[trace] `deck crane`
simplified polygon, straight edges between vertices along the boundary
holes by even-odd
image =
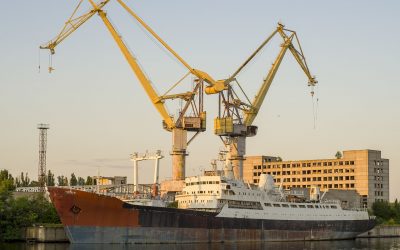
[[[227,88],[223,91],[219,93],[219,111],[218,116],[214,121],[214,133],[222,138],[226,148],[228,161],[225,165],[225,175],[239,179],[243,179],[243,162],[246,151],[246,138],[257,135],[257,126],[252,124],[257,115],[272,82],[286,52],[290,51],[308,78],[308,85],[312,88],[317,84],[315,77],[311,75],[309,70],[299,41],[296,32],[285,28],[283,24],[278,24],[277,28],[232,75],[226,80]],[[276,34],[279,34],[283,40],[280,51],[256,95],[253,101],[250,101],[236,77]],[[233,87],[235,83],[240,90],[235,91]],[[292,41],[296,41],[297,48],[296,48]],[[313,89],[310,94],[314,94]]]
[[[135,13],[121,0],[116,0],[137,22],[190,71],[184,78],[191,74],[197,78],[192,90],[184,93],[170,94],[171,90],[179,84],[183,78],[175,84],[163,95],[158,95],[151,83],[139,65],[137,59],[133,56],[116,30],[113,25],[109,20],[106,13],[103,8],[111,0],[106,0],[96,3],[92,0],[88,0],[91,6],[90,10],[84,14],[76,17],[76,13],[80,7],[83,0],[80,1],[70,17],[65,24],[61,31],[54,39],[43,45],[39,48],[50,50],[50,54],[54,55],[56,46],[58,45],[94,15],[98,14],[121,51],[152,103],[160,114],[163,120],[163,127],[168,131],[172,132],[173,141],[172,150],[173,180],[177,181],[184,180],[185,176],[185,158],[187,154],[186,150],[187,146],[194,138],[198,134],[206,130],[206,113],[203,109],[203,92],[210,94],[214,94],[218,93],[226,88],[224,81],[217,81],[203,71],[193,68],[185,61],[163,40]],[[181,99],[185,103],[179,113],[179,117],[175,119],[166,111],[165,101],[175,99]],[[189,140],[187,140],[187,131],[195,132],[195,135]],[[191,110],[191,116],[186,114]],[[203,82],[208,85],[204,86]],[[50,65],[49,69],[53,69]]]

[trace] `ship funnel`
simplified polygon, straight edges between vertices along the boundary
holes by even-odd
[[[274,186],[275,186],[274,180],[272,176],[268,174],[262,174],[260,175],[259,184],[259,188],[262,190],[266,191],[270,191],[274,190]]]

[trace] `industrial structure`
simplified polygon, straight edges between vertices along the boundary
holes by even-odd
[[[92,178],[95,186],[96,185],[101,185],[99,186],[108,185],[113,185],[117,186],[118,185],[122,185],[127,184],[127,177],[125,176],[116,176],[112,177],[98,176],[93,176]]]
[[[287,50],[291,52],[297,62],[308,78],[308,86],[311,86],[311,95],[314,95],[313,87],[317,84],[315,77],[311,75],[310,71],[307,65],[306,60],[297,35],[295,31],[287,29],[279,23],[276,29],[255,51],[225,82],[227,87],[219,93],[219,109],[218,116],[214,121],[214,134],[220,136],[226,148],[227,153],[227,157],[230,162],[225,171],[227,175],[232,169],[235,178],[241,180],[243,177],[243,162],[246,151],[246,137],[256,136],[258,128],[253,123],[262,105],[266,95],[272,83]],[[270,41],[278,33],[283,40],[280,51],[273,63],[259,90],[251,102],[236,77],[260,52]]]
[[[381,150],[353,150],[343,151],[343,157],[339,159],[321,159],[309,160],[279,161],[279,157],[263,156],[247,156],[244,165],[244,181],[251,183],[258,183],[260,175],[264,173],[272,175],[277,183],[282,185],[283,189],[300,188],[309,188],[314,185],[320,187],[321,191],[335,189],[356,190],[361,196],[361,202],[363,206],[371,207],[374,201],[389,201],[389,160],[381,157]]]
[[[172,173],[173,181],[182,182],[185,177],[185,158],[187,155],[187,147],[197,134],[206,130],[206,113],[203,109],[203,92],[207,94],[214,94],[218,93],[226,88],[224,80],[217,81],[203,71],[193,68],[180,56],[163,40],[130,8],[121,0],[116,0],[138,23],[152,37],[185,67],[189,71],[161,96],[157,93],[150,80],[146,75],[137,60],[128,48],[122,38],[108,18],[106,12],[102,9],[111,0],[104,0],[97,4],[92,0],[88,0],[92,8],[82,15],[78,16],[77,12],[84,0],[80,0],[77,6],[59,34],[52,40],[40,47],[42,49],[48,49],[51,57],[55,52],[55,47],[70,35],[94,15],[98,14],[121,51],[146,93],[151,102],[160,114],[163,120],[163,128],[172,133],[172,163],[173,169]],[[187,92],[171,94],[171,91],[185,79],[190,75],[194,77],[194,87]],[[178,117],[174,117],[167,111],[165,103],[176,99],[181,100],[183,104]],[[195,132],[194,136],[188,140],[187,132]],[[49,65],[49,73],[54,69],[52,65]],[[204,87],[205,82],[208,86]]]
[[[160,114],[163,120],[163,128],[172,133],[172,182],[168,182],[169,189],[175,189],[179,191],[185,176],[185,165],[187,153],[187,147],[198,134],[206,130],[206,112],[203,108],[203,94],[219,94],[219,109],[218,116],[215,120],[214,133],[221,137],[228,152],[229,163],[226,172],[230,172],[232,168],[236,179],[243,179],[243,162],[245,154],[246,137],[253,136],[257,134],[257,127],[253,123],[285,54],[289,49],[308,78],[308,85],[313,87],[317,82],[310,72],[296,32],[285,28],[281,23],[277,28],[235,72],[228,79],[216,80],[206,73],[192,67],[163,40],[135,13],[121,0],[116,0],[138,23],[143,29],[184,66],[188,69],[188,73],[184,76],[162,95],[158,94],[136,59],[125,44],[122,38],[108,18],[103,8],[111,0],[104,0],[97,4],[93,0],[89,0],[92,9],[80,16],[76,14],[83,0],[81,0],[71,16],[67,21],[61,31],[54,39],[39,48],[50,50],[50,55],[55,54],[55,47],[59,44],[95,14],[99,15],[141,84],[152,103]],[[253,101],[250,101],[237,79],[238,74],[252,61],[277,33],[283,40],[282,47]],[[195,78],[193,88],[186,92],[171,94],[170,92],[190,74]],[[178,99],[184,102],[177,118],[167,112],[165,102]],[[193,138],[188,139],[187,132],[194,132]],[[53,71],[53,66],[49,64],[49,71]],[[239,90],[234,90],[234,85],[238,86]],[[312,89],[311,94],[315,94]],[[241,97],[237,94],[241,92]]]
[[[319,189],[316,185],[311,187],[310,200],[291,200],[292,196],[287,196],[282,189],[276,187],[271,171],[267,174],[267,165],[271,168],[272,164],[265,164],[261,156],[261,165],[253,168],[252,176],[257,176],[256,185],[243,182],[243,165],[246,137],[255,136],[258,128],[253,124],[286,51],[289,49],[307,76],[312,98],[314,94],[313,88],[317,82],[310,73],[296,33],[279,24],[277,28],[231,77],[221,80],[215,80],[205,72],[192,68],[121,0],[114,0],[135,19],[143,29],[184,66],[189,71],[163,94],[159,95],[149,79],[112,24],[103,8],[111,0],[104,0],[98,3],[88,0],[92,9],[80,16],[75,15],[84,0],[80,0],[76,8],[57,37],[40,48],[49,49],[52,56],[55,51],[55,47],[94,15],[98,14],[113,38],[144,89],[148,97],[162,117],[164,129],[172,133],[172,180],[160,185],[162,191],[166,191],[166,199],[154,193],[141,193],[138,189],[138,162],[147,159],[155,159],[154,187],[158,184],[158,163],[162,156],[160,150],[154,156],[134,154],[130,157],[134,164],[134,185],[122,184],[108,187],[96,185],[97,192],[87,192],[86,187],[76,188],[52,187],[48,189],[52,201],[68,234],[71,243],[201,243],[239,241],[237,242],[308,240],[351,239],[375,226],[374,217],[369,216],[367,209],[343,209],[337,201],[326,201],[321,198]],[[212,162],[213,170],[202,175],[185,178],[185,160],[187,147],[198,134],[206,130],[206,113],[203,107],[203,93],[210,94],[218,94],[219,113],[214,122],[214,131],[223,141],[226,153],[223,172],[217,170],[217,161]],[[280,51],[254,100],[250,101],[236,77],[277,33],[284,40]],[[193,83],[188,92],[172,93],[171,91],[191,74]],[[173,100],[179,100],[181,105],[176,116],[167,111],[165,103]],[[123,192],[132,190],[134,195],[130,197]],[[194,132],[194,136],[188,140],[187,132]],[[49,65],[50,72],[55,68]],[[290,171],[284,175],[291,175]]]
[[[155,160],[154,170],[153,187],[153,192],[154,196],[158,196],[159,175],[159,160],[165,157],[161,154],[161,150],[157,150],[154,154],[149,154],[148,152],[144,153],[146,154],[140,155],[136,152],[131,155],[131,161],[133,162],[134,170],[133,179],[134,191],[137,192],[139,183],[138,178],[138,163],[139,161],[148,160]]]
[[[38,180],[39,186],[42,191],[44,191],[44,189],[43,189],[46,185],[46,160],[47,140],[47,131],[49,128],[49,124],[38,124],[37,128],[39,129],[39,154],[38,175]]]

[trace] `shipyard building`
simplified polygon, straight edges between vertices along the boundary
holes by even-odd
[[[322,192],[335,189],[346,190],[355,190],[361,197],[361,205],[367,207],[371,207],[374,201],[389,201],[389,160],[381,158],[381,151],[375,150],[349,150],[343,152],[343,157],[339,159],[295,160],[297,161],[281,161],[280,157],[262,156],[247,156],[244,163],[243,174],[244,181],[257,184],[259,181],[259,176],[263,173],[272,175],[275,181],[278,185],[282,185],[283,189],[302,188],[309,188],[312,186],[319,186]]]

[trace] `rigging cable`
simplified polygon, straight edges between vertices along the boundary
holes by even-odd
[[[312,89],[310,93],[311,93],[312,100],[312,104],[313,118],[313,127],[315,131],[316,128],[316,116],[315,112],[316,113],[314,101],[314,92],[315,94],[314,89],[312,85]]]
[[[50,52],[49,57],[49,61],[48,72],[51,73],[52,73],[53,69],[54,71],[53,64],[52,55]]]
[[[41,65],[40,66],[41,62],[41,50],[39,47],[38,52],[38,73],[40,73]]]

